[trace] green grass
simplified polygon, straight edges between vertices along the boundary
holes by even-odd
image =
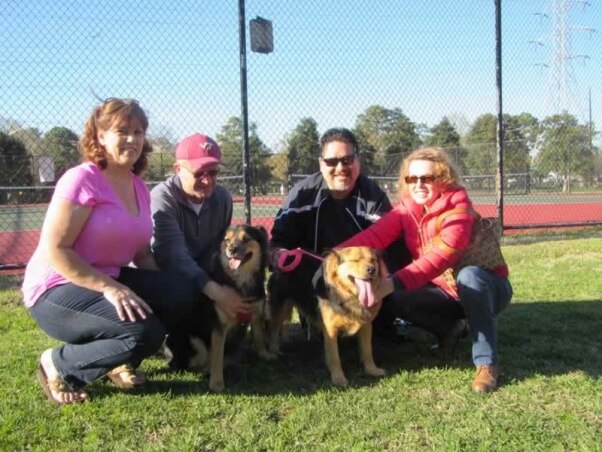
[[[143,390],[119,391],[102,381],[90,386],[93,402],[56,409],[45,400],[33,374],[41,350],[56,343],[40,331],[20,303],[19,294],[10,280],[0,280],[0,333],[4,354],[0,363],[0,450],[342,450],[585,450],[602,450],[601,320],[602,316],[602,240],[596,230],[593,235],[577,231],[561,237],[533,235],[506,238],[504,249],[515,291],[514,301],[500,318],[501,389],[488,396],[473,393],[470,388],[473,371],[470,361],[470,343],[465,339],[447,357],[429,349],[427,342],[375,343],[376,361],[388,370],[388,376],[374,380],[361,374],[354,340],[341,341],[343,361],[351,386],[343,391],[330,386],[319,342],[303,342],[295,334],[286,346],[284,358],[275,363],[261,363],[250,353],[226,370],[227,391],[219,395],[207,393],[207,378],[190,373],[168,373],[160,359],[148,359],[143,365],[150,381]]]

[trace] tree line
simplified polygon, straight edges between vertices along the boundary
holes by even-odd
[[[358,139],[363,170],[369,174],[379,176],[397,176],[400,161],[412,150],[420,146],[435,145],[448,149],[463,175],[492,175],[496,173],[497,117],[489,113],[481,115],[461,131],[457,120],[445,116],[433,127],[415,123],[399,108],[390,109],[379,105],[372,105],[358,116],[352,129]],[[504,114],[504,170],[506,174],[528,174],[541,178],[553,176],[570,187],[570,178],[580,178],[585,181],[598,181],[602,173],[602,158],[599,150],[592,145],[592,132],[589,124],[580,124],[575,116],[565,112],[539,120],[528,112],[517,115]],[[38,185],[45,170],[56,180],[70,167],[78,163],[80,158],[77,148],[78,135],[66,127],[55,127],[43,133],[34,128],[23,128],[12,120],[4,120],[0,125],[0,186]],[[285,182],[290,175],[311,173],[318,170],[319,140],[319,126],[313,118],[305,117],[283,138],[281,151],[274,152],[260,139],[256,123],[251,123],[249,130],[249,144],[251,160],[251,181],[255,190],[259,192],[265,191],[264,187],[276,181]],[[225,169],[224,174],[242,175],[242,120],[238,117],[230,117],[215,137],[222,149]],[[163,180],[171,171],[175,142],[164,136],[148,136],[155,150],[144,178],[151,181]],[[52,164],[52,172],[42,166]]]

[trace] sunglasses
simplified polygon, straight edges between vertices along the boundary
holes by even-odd
[[[209,178],[216,178],[218,175],[220,171],[219,169],[212,169],[214,170],[210,170],[194,173],[193,174],[193,175],[195,179]]]
[[[184,165],[181,165],[181,167],[185,168],[195,179],[199,179],[208,178],[212,179],[217,177],[220,171],[220,169],[218,168],[210,170],[197,172],[194,172],[190,169]]]
[[[414,184],[418,183],[418,181],[423,184],[431,184],[439,177],[432,175],[426,175],[422,176],[406,176],[404,181],[408,184]]]
[[[326,158],[320,157],[321,161],[324,162],[325,165],[329,167],[336,167],[340,163],[344,166],[348,166],[352,164],[355,160],[356,156],[355,152],[354,154],[347,155],[343,157],[337,158]]]

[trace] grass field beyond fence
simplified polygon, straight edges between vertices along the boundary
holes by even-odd
[[[323,361],[323,353],[319,342],[304,342],[294,333],[285,347],[285,355],[277,363],[263,363],[247,352],[226,369],[227,390],[223,395],[207,393],[207,377],[189,373],[169,373],[161,360],[153,357],[142,364],[149,380],[144,389],[123,393],[101,380],[89,387],[93,402],[56,409],[45,400],[34,376],[40,351],[56,343],[39,330],[21,304],[19,293],[9,279],[0,280],[0,335],[4,351],[0,366],[0,450],[274,450],[514,450],[602,450],[602,356],[602,238],[599,229],[585,237],[548,237],[542,241],[538,236],[514,237],[504,247],[515,292],[513,303],[500,318],[501,389],[487,397],[472,392],[469,385],[473,375],[468,340],[461,341],[456,350],[444,356],[429,348],[429,342],[420,338],[393,343],[375,342],[375,361],[386,368],[389,375],[378,380],[362,376],[354,340],[341,340],[343,363],[352,386],[344,390],[331,387]]]

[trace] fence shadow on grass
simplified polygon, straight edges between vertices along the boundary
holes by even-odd
[[[513,303],[501,316],[499,339],[503,375],[501,385],[512,385],[536,375],[553,376],[579,371],[597,379],[602,374],[602,363],[599,358],[602,333],[599,326],[602,315],[602,300],[582,301]],[[246,343],[241,353],[229,358],[225,372],[226,394],[270,395],[281,394],[310,395],[318,391],[333,389],[324,361],[323,344],[317,337],[307,342],[298,324],[292,324],[282,345],[282,356],[277,361],[269,362],[261,361]],[[388,376],[401,372],[416,372],[431,368],[449,368],[466,369],[472,375],[469,338],[462,339],[453,351],[447,353],[431,349],[428,336],[415,338],[408,341],[374,338],[374,353],[377,364],[387,369]],[[149,381],[144,388],[134,390],[131,394],[168,393],[175,397],[208,393],[208,376],[187,372],[170,372],[164,363],[152,358],[146,366]],[[351,387],[363,387],[375,384],[380,380],[364,375],[360,366],[356,338],[342,338],[339,342],[343,366]],[[112,393],[116,390],[107,385],[94,391],[99,395]]]

